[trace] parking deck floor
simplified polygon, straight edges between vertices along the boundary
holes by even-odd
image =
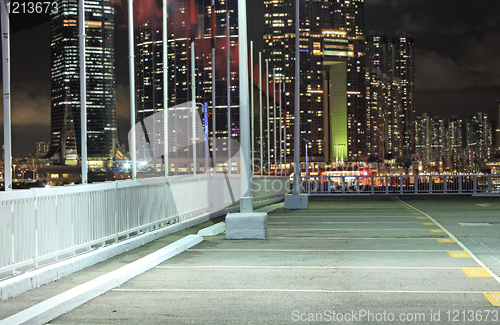
[[[360,196],[311,198],[307,210],[286,210],[279,204],[268,216],[268,240],[225,240],[224,234],[205,238],[203,242],[112,290],[53,320],[49,324],[291,324],[296,323],[393,324],[498,324],[500,320],[500,241],[498,237],[500,221],[500,200],[494,198],[447,196],[421,197]],[[0,305],[5,308],[10,300]],[[35,294],[38,289],[26,294]]]

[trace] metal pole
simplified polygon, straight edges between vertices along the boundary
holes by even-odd
[[[192,115],[191,117],[192,121],[192,143],[193,165],[193,169],[192,171],[195,175],[197,171],[197,163],[196,158],[197,160],[196,143],[196,121],[197,115],[196,104],[196,100],[195,67],[195,43],[193,38],[191,45],[191,85]],[[190,8],[191,11],[195,9]]]
[[[284,146],[284,156],[285,174],[286,177],[287,173],[287,112],[285,107],[284,114],[284,126],[283,130],[284,132],[283,136]],[[283,90],[285,93],[286,94],[285,90],[286,82],[283,86]],[[286,100],[286,95],[285,97],[285,102]]]
[[[310,142],[306,139],[304,139],[306,143],[305,144],[305,165],[306,163],[305,169],[306,173],[305,171],[305,177],[307,180],[308,176],[309,169],[308,166],[308,142]]]
[[[215,68],[215,55],[216,57],[215,48],[215,44],[214,42],[212,49],[212,150],[213,168],[213,172],[216,173],[216,89]],[[215,0],[212,0],[212,15],[215,15]],[[212,36],[215,42],[215,30],[212,30]],[[212,29],[216,26],[212,25]]]
[[[136,146],[135,113],[135,71],[134,62],[135,58],[134,51],[134,37],[133,14],[133,0],[128,0],[128,20],[129,28],[128,32],[129,44],[129,71],[130,93],[130,103],[131,125],[131,135],[130,152],[132,163],[132,179],[135,180],[137,176]]]
[[[299,184],[301,180],[300,161],[300,93],[300,42],[299,19],[299,0],[296,0],[296,18],[295,25],[296,23],[295,48],[296,55],[295,62],[295,93],[294,122],[294,170],[293,195],[299,195]]]
[[[169,80],[168,73],[168,7],[167,0],[163,0],[163,66],[163,90],[164,98],[163,109],[164,117],[163,121],[164,139],[164,166],[165,180],[168,181],[169,169],[169,141],[168,134],[169,128],[168,123],[169,113],[168,104],[169,100],[168,91],[168,84]]]
[[[252,175],[254,175],[255,167],[254,168],[255,158],[255,140],[254,119],[255,115],[254,108],[254,103],[253,86],[254,82],[253,65],[253,41],[250,41],[250,68],[252,69],[250,72],[250,76],[251,80],[250,85],[250,91],[251,113],[251,161]]]
[[[231,108],[230,110],[231,104],[230,93],[231,89],[230,85],[231,81],[230,58],[230,20],[229,7],[227,7],[226,15],[227,41],[227,96],[228,116],[227,114],[228,130],[228,174],[231,174],[232,169],[231,154]]]
[[[209,151],[208,132],[208,104],[206,101],[204,104],[204,129],[205,147],[204,145],[205,151],[205,173],[209,173]]]
[[[267,97],[266,95],[267,101],[267,150],[268,170],[268,175],[270,175],[271,162],[270,161],[270,117],[269,96],[269,62],[270,61],[266,60],[266,87]]]
[[[277,130],[276,121],[276,92],[275,87],[276,89],[276,84],[275,80],[276,80],[275,72],[275,68],[273,66],[273,131],[274,143],[273,147],[274,165],[274,173],[275,177],[277,175],[276,170],[277,172],[277,155],[276,151],[277,145],[276,139],[277,141],[276,134]]]
[[[259,52],[259,99],[260,107],[259,105],[260,114],[259,112],[260,132],[260,175],[263,175],[263,162],[264,158],[263,151],[263,110],[262,77],[262,52]]]
[[[280,121],[279,130],[279,144],[280,162],[280,176],[283,176],[283,164],[282,139],[282,90],[282,81],[281,76],[280,74],[279,87],[279,108],[280,106],[279,115],[279,123]]]
[[[11,109],[10,86],[10,24],[6,6],[6,1],[2,1],[1,10],[2,49],[3,63],[3,103],[4,125],[4,189],[6,192],[12,190],[12,162],[11,139]]]
[[[80,55],[80,108],[81,134],[81,162],[82,184],[88,184],[87,153],[87,116],[86,93],[87,84],[86,79],[86,61],[85,57],[86,47],[85,20],[85,1],[79,1],[79,29],[80,35],[79,39]]]
[[[240,163],[244,168],[241,169],[241,190],[242,196],[240,200],[240,213],[246,213],[253,212],[252,189],[250,162],[250,156],[249,152],[251,147],[250,142],[249,90],[248,79],[248,62],[247,39],[247,27],[246,0],[238,0],[238,30],[239,52],[239,58],[240,62],[239,67],[240,106],[240,136],[241,146],[242,164]]]

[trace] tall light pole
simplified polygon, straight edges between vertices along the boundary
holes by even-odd
[[[300,159],[300,22],[299,17],[300,5],[300,0],[296,0],[296,18],[295,25],[296,23],[295,48],[296,55],[295,62],[295,90],[294,125],[294,172],[293,195],[299,195],[299,185],[301,180]]]
[[[239,61],[240,59],[239,72],[240,108],[240,133],[242,162],[241,175],[241,190],[242,196],[240,200],[240,213],[231,213],[226,216],[225,221],[225,228],[226,239],[265,239],[267,236],[267,213],[257,212],[253,212],[251,172],[250,168],[250,129],[248,75],[248,60],[247,43],[246,4],[246,0],[238,0],[238,19]]]
[[[277,131],[276,112],[276,102],[277,104],[276,97],[276,80],[275,69],[273,66],[273,131],[274,143],[273,147],[274,147],[273,153],[274,157],[274,174],[276,177],[277,163],[277,140],[276,135]]]
[[[193,165],[193,174],[196,174],[197,170],[197,162],[196,141],[196,122],[197,118],[196,95],[196,86],[195,71],[196,67],[195,60],[195,37],[192,37],[191,42],[191,93],[192,109],[191,113],[192,143]],[[192,4],[196,3],[193,0],[191,3]],[[195,10],[195,8],[190,8],[190,10]],[[191,31],[193,36],[194,31]],[[191,29],[193,26],[191,23]]]
[[[216,16],[215,9],[215,0],[212,0],[211,18],[212,20],[211,26],[212,40],[212,149],[213,169],[213,173],[216,173],[216,164],[217,166],[216,159],[216,92],[215,87],[216,89],[215,68],[215,60],[216,52],[215,54],[216,46],[216,25],[215,20]]]
[[[168,7],[167,0],[163,0],[163,63],[163,96],[164,94],[163,112],[164,116],[163,120],[164,140],[164,171],[165,179],[168,183],[169,167],[169,140],[168,136],[169,128],[168,124],[169,112],[168,106],[169,102],[168,91],[168,81],[169,83],[168,68]]]
[[[282,80],[281,75],[280,73],[279,86],[279,124],[280,122],[279,129],[279,143],[280,163],[280,176],[283,176],[283,172],[282,149],[282,109]]]
[[[11,136],[11,98],[10,93],[11,89],[10,84],[10,28],[9,17],[6,6],[7,2],[3,0],[0,5],[1,9],[1,31],[3,36],[2,39],[2,55],[3,77],[3,105],[4,127],[4,189],[6,192],[12,190],[12,159]]]
[[[287,174],[287,112],[285,108],[284,113],[284,127],[283,131],[284,131],[283,137],[284,145],[284,155],[285,173],[285,177]],[[285,103],[286,101],[286,81],[285,84],[283,86],[283,90],[285,93]]]
[[[266,58],[266,89],[267,97],[266,95],[267,101],[267,150],[268,170],[268,175],[270,175],[271,162],[270,161],[270,110],[269,89],[269,62]]]
[[[85,17],[85,1],[83,0],[79,2],[79,34],[80,62],[80,110],[81,132],[81,164],[82,184],[88,184],[87,153],[87,115],[86,92],[87,88],[86,75],[86,61],[85,54],[86,50]]]
[[[295,96],[294,119],[294,170],[293,193],[294,194],[285,196],[285,209],[308,209],[308,199],[307,195],[301,195],[299,192],[299,188],[301,179],[300,160],[300,30],[299,26],[300,22],[299,18],[300,6],[300,0],[296,0],[295,39]]]
[[[253,92],[254,94],[253,87],[254,83],[253,64],[253,41],[250,41],[250,68],[252,69],[250,72],[250,79],[251,77],[250,86],[250,94],[251,112],[250,116],[251,120],[251,161],[252,175],[254,175],[255,167],[254,168],[255,158],[255,142],[254,119],[255,114],[254,109],[254,97]]]
[[[136,149],[135,110],[135,65],[134,44],[134,40],[133,9],[133,0],[128,0],[128,23],[129,61],[129,71],[130,93],[130,108],[131,128],[130,135],[131,139],[130,144],[130,151],[132,166],[132,180],[135,180],[137,176],[137,168]]]
[[[232,170],[231,151],[231,93],[230,95],[231,89],[231,85],[230,54],[230,19],[229,6],[227,5],[226,17],[227,39],[227,98],[227,107],[228,111],[227,115],[228,131],[228,139],[227,143],[228,147],[228,174],[231,174]]]
[[[264,158],[263,149],[263,103],[262,82],[262,52],[259,52],[259,97],[260,107],[259,105],[260,112],[259,116],[260,126],[260,175],[263,175],[264,170],[263,169],[263,162]]]

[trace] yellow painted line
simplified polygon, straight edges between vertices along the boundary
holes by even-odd
[[[462,268],[462,270],[466,273],[468,277],[492,277],[492,275],[482,268]]]
[[[419,216],[415,217],[418,219],[428,219],[430,218],[423,216],[425,217]]]
[[[456,241],[450,238],[437,238],[436,240],[440,243],[456,243]]]
[[[466,251],[448,251],[449,255],[454,258],[471,258],[471,255]]]
[[[425,222],[423,223],[422,224],[422,225],[427,226],[437,225],[435,223],[431,222]]]
[[[415,213],[411,213],[414,214],[423,215],[421,213],[417,212]]]
[[[461,242],[449,231],[445,228],[433,218],[431,216],[420,210],[415,208],[415,210],[420,211],[422,214],[427,216],[431,220],[436,223],[436,225],[443,229],[448,235],[451,239],[452,239],[460,246],[483,268],[487,270],[498,283],[500,283],[500,277],[494,273],[492,273],[485,263],[480,260],[474,253]],[[396,196],[397,199],[401,202],[410,207],[413,207],[407,203],[403,201],[398,197]]]
[[[500,306],[500,293],[489,293],[483,292],[483,293],[485,296],[490,302],[493,306]]]
[[[434,233],[445,233],[445,231],[441,229],[428,229],[429,232]]]

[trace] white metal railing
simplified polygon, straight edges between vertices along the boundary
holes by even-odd
[[[440,193],[444,194],[491,193],[500,193],[500,175],[480,174],[473,174],[471,175],[408,175],[386,176],[315,176],[302,179],[301,187],[301,192],[313,195],[336,194],[408,194],[412,193],[419,194],[435,194]]]
[[[168,186],[163,177],[146,179],[110,182],[95,184],[0,192],[0,278],[13,274],[18,270],[35,267],[45,263],[121,239],[140,232],[158,228],[177,221],[188,219],[209,211],[213,211],[229,206],[240,198],[239,175],[207,174],[170,177]],[[288,178],[280,177],[273,178],[257,177],[253,181],[257,200],[282,195],[287,191]],[[263,186],[272,180],[282,185],[271,187]]]

